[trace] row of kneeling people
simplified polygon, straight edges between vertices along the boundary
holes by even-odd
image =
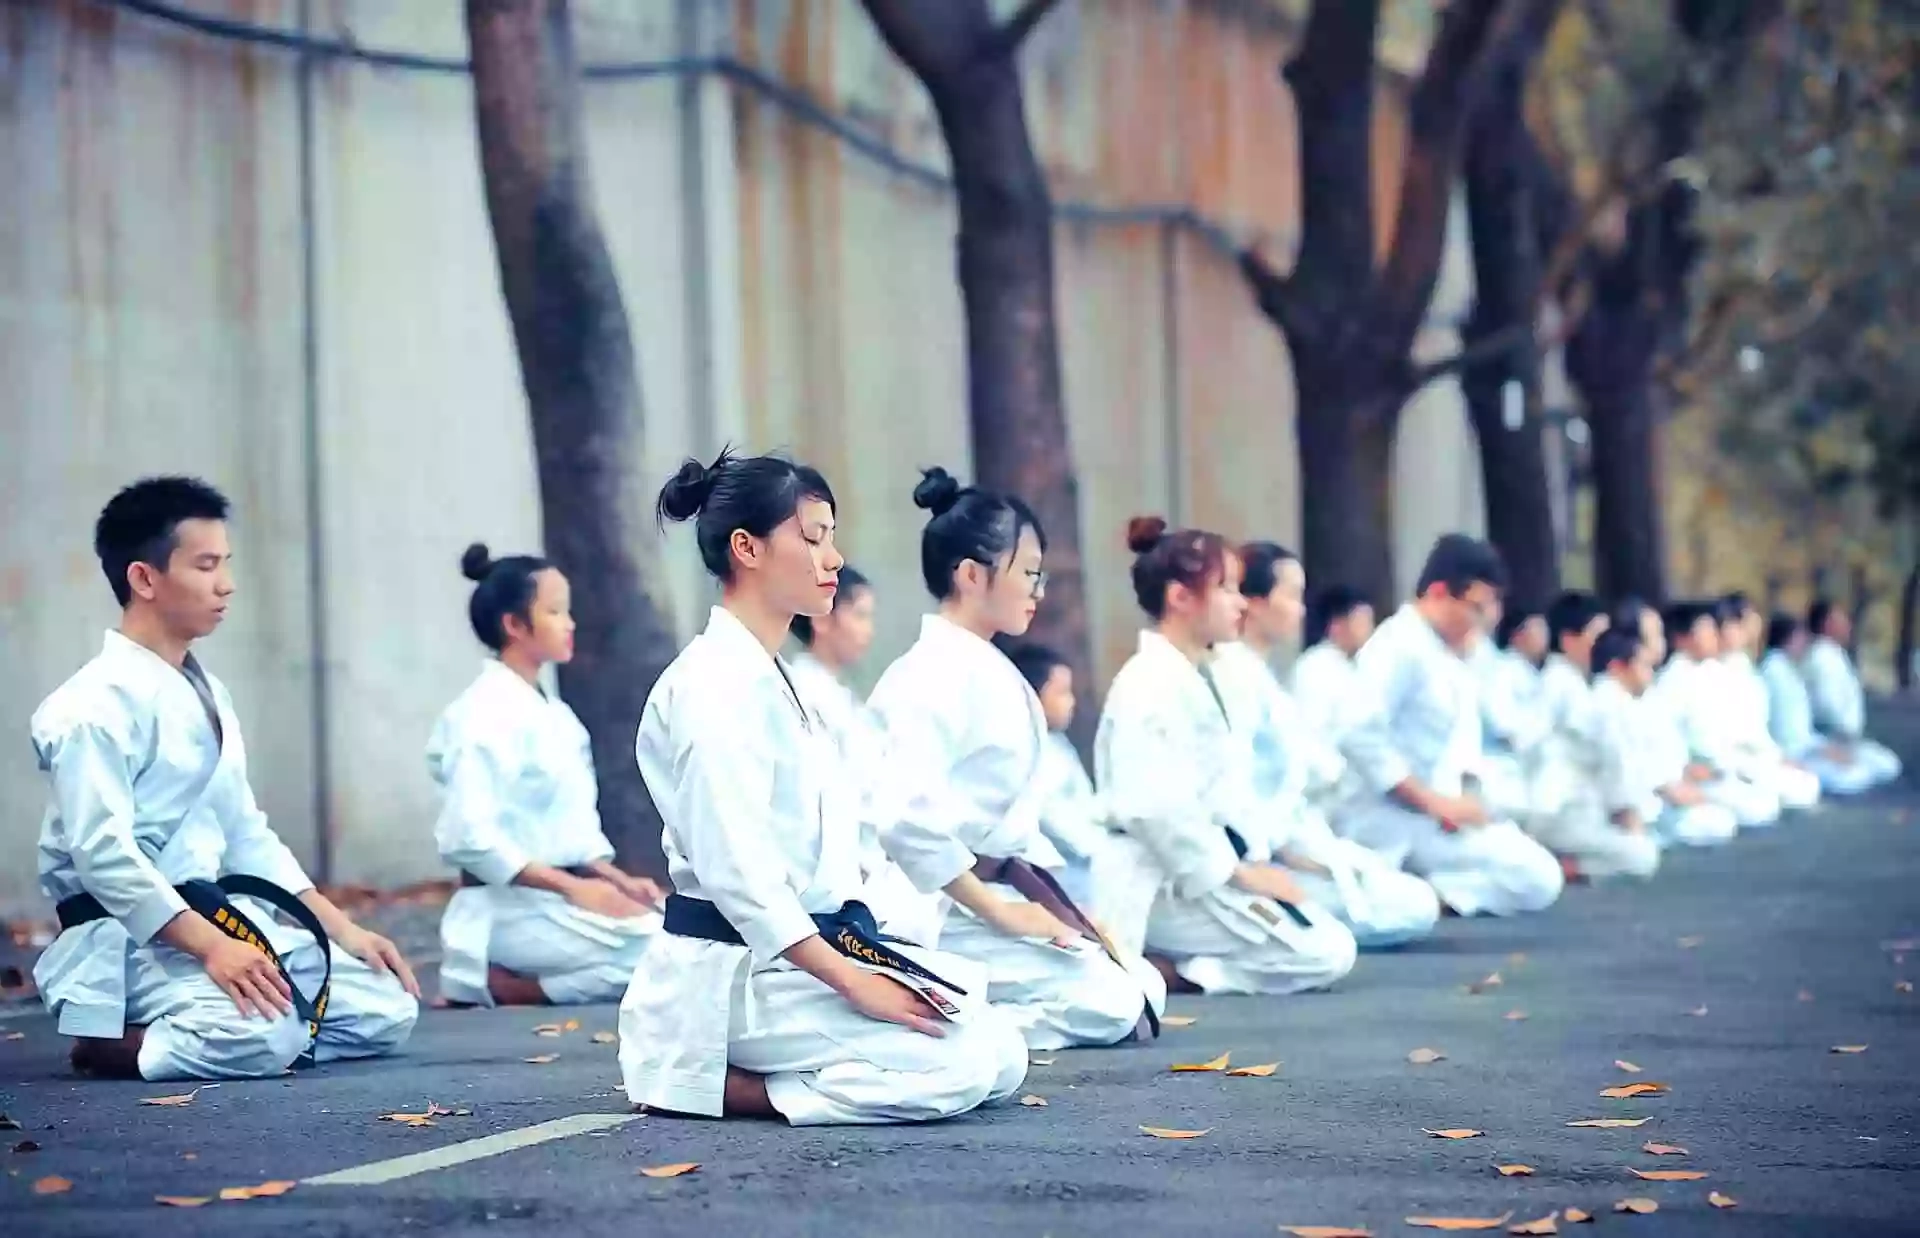
[[[935,611],[862,702],[841,678],[870,645],[876,594],[837,551],[834,495],[818,472],[780,457],[724,454],[709,466],[690,461],[660,492],[660,516],[690,522],[721,602],[652,689],[637,727],[636,759],[661,817],[672,894],[612,863],[585,728],[541,683],[543,667],[571,659],[574,631],[567,578],[545,559],[467,551],[470,624],[490,656],[432,731],[427,765],[444,794],[435,837],[462,882],[443,914],[441,990],[453,1005],[620,1003],[621,1064],[632,1101],[663,1112],[774,1115],[796,1124],[910,1121],[953,1115],[1016,1090],[1029,1052],[1153,1038],[1169,991],[1284,994],[1331,986],[1354,967],[1358,951],[1426,937],[1442,917],[1544,910],[1570,875],[1652,874],[1663,843],[1720,841],[1796,805],[1897,777],[1897,761],[1860,734],[1861,699],[1831,607],[1812,650],[1788,622],[1759,670],[1736,655],[1753,644],[1747,607],[1615,608],[1570,593],[1543,615],[1506,603],[1501,561],[1485,542],[1451,534],[1434,545],[1413,598],[1375,630],[1367,606],[1336,589],[1321,596],[1321,638],[1281,677],[1269,659],[1301,637],[1307,585],[1299,559],[1280,548],[1137,518],[1127,531],[1134,594],[1148,622],[1103,703],[1090,777],[1067,738],[1075,691],[1066,661],[1023,637],[1045,595],[1045,530],[1024,502],[926,470],[913,497],[928,514],[920,560]],[[416,1020],[418,989],[400,952],[317,893],[255,807],[231,701],[190,650],[223,619],[231,593],[224,498],[193,479],[159,478],[129,486],[103,511],[94,540],[124,617],[99,656],[41,704],[32,733],[53,792],[41,840],[42,887],[59,904],[63,930],[35,972],[82,1069],[158,1078],[241,1077],[398,1047]]]

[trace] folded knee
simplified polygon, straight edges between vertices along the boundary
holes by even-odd
[[[223,1012],[210,1011],[161,1021],[150,1027],[139,1057],[142,1076],[152,1080],[167,1078],[268,1078],[285,1073],[311,1044],[306,1022],[293,1013],[268,1020],[242,1016],[230,1008]]]

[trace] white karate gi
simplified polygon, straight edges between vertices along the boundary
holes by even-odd
[[[616,919],[577,907],[556,892],[514,884],[514,878],[531,862],[567,869],[613,858],[614,849],[602,830],[588,733],[568,705],[544,693],[498,661],[488,658],[475,680],[438,719],[427,746],[428,771],[444,793],[434,835],[442,861],[485,884],[457,889],[442,916],[442,994],[452,1002],[492,1005],[487,976],[490,963],[537,981],[549,1003],[570,1004],[618,1000],[661,919],[658,913]]]
[[[1741,824],[1736,806],[1746,793],[1745,785],[1723,778],[1698,785],[1708,801],[1700,805],[1678,806],[1658,796],[1658,789],[1686,781],[1686,767],[1693,761],[1685,735],[1668,697],[1656,681],[1638,699],[1621,692],[1624,702],[1610,693],[1596,698],[1596,710],[1620,710],[1625,716],[1624,729],[1640,746],[1640,759],[1646,763],[1646,775],[1659,801],[1659,817],[1651,822],[1662,845],[1714,846],[1732,840]],[[1729,787],[1741,789],[1729,794]]]
[[[1353,659],[1330,641],[1321,641],[1298,654],[1290,670],[1289,687],[1307,730],[1338,754],[1345,737],[1374,707],[1362,698],[1364,688]],[[1356,772],[1340,757],[1342,774],[1333,784],[1309,784],[1313,802],[1329,815],[1336,814],[1346,801],[1366,791]]]
[[[1782,649],[1773,649],[1761,660],[1760,673],[1768,694],[1768,725],[1770,734],[1782,751],[1814,772],[1826,793],[1845,796],[1863,793],[1878,784],[1880,771],[1871,759],[1860,759],[1858,749],[1843,740],[1831,740],[1814,729],[1811,699],[1799,667]],[[1844,758],[1828,752],[1833,747],[1845,752]]]
[[[1076,905],[1090,912],[1100,901],[1093,885],[1093,872],[1113,836],[1107,826],[1107,814],[1088,773],[1068,735],[1051,730],[1044,739],[1036,776],[1040,831],[1064,858],[1064,866],[1056,876]]]
[[[818,712],[828,735],[839,750],[852,792],[860,805],[861,837],[861,871],[869,886],[862,898],[890,930],[894,910],[902,907],[910,920],[922,899],[881,847],[874,812],[874,792],[887,781],[887,739],[879,718],[832,670],[810,653],[802,651],[785,663],[796,691]]]
[[[1811,698],[1814,725],[1821,733],[1852,745],[1854,761],[1865,764],[1873,773],[1873,785],[1883,785],[1901,777],[1901,760],[1891,749],[1865,737],[1865,693],[1847,650],[1825,636],[1814,638],[1801,667]]]
[[[1426,881],[1389,864],[1375,852],[1351,840],[1337,837],[1311,798],[1312,788],[1336,786],[1345,775],[1345,762],[1336,749],[1309,730],[1299,707],[1262,656],[1241,643],[1218,645],[1212,670],[1228,704],[1230,723],[1251,744],[1253,792],[1257,801],[1286,822],[1283,861],[1298,856],[1329,871],[1297,871],[1297,879],[1312,901],[1332,911],[1351,930],[1360,949],[1400,945],[1430,935],[1441,913],[1437,895]]]
[[[984,963],[991,971],[989,999],[1012,1014],[1034,1050],[1117,1043],[1131,1034],[1147,1003],[1164,1010],[1165,980],[1136,952],[1125,952],[1119,965],[1085,938],[1070,952],[1043,940],[1007,937],[940,892],[982,857],[1017,858],[1058,873],[1067,863],[1040,828],[1042,754],[1048,731],[1039,700],[1013,663],[991,643],[937,615],[928,615],[918,640],[885,670],[867,701],[885,727],[890,761],[879,822],[882,845],[920,894],[921,914],[888,919],[889,931]],[[997,884],[992,892],[1009,901],[1022,901],[1011,887]],[[1100,908],[1080,909],[1099,919]]]
[[[677,893],[711,902],[744,939],[744,946],[661,933],[641,958],[620,1011],[620,1061],[626,1090],[632,1102],[684,1114],[721,1115],[727,1065],[764,1075],[772,1105],[793,1125],[889,1123],[947,1118],[1012,1094],[1026,1075],[1026,1047],[1012,1022],[982,1002],[942,1039],[867,1017],[816,978],[779,956],[819,930],[811,915],[833,913],[861,893],[858,810],[838,751],[816,709],[799,702],[772,656],[732,614],[716,606],[705,630],[669,665],[650,693],[637,731],[636,759],[664,822],[663,847]],[[977,992],[982,970],[950,955],[921,950],[916,956],[939,976]]]
[[[1709,797],[1731,809],[1741,827],[1751,828],[1776,824],[1784,805],[1779,788],[1758,776],[1758,763],[1739,750],[1726,716],[1732,686],[1723,682],[1715,662],[1701,662],[1676,651],[1659,673],[1651,694],[1665,703],[1678,725],[1690,758],[1712,767],[1719,776],[1702,788]]]
[[[1612,677],[1603,675],[1592,685],[1578,683],[1579,698],[1559,701],[1568,724],[1556,732],[1577,770],[1573,793],[1560,812],[1533,820],[1530,832],[1550,849],[1574,859],[1583,875],[1596,880],[1614,876],[1651,877],[1658,868],[1660,848],[1656,827],[1662,811],[1645,729],[1634,726],[1638,716],[1633,697]],[[1638,812],[1645,830],[1630,834],[1613,821],[1614,814],[1627,810]],[[1561,659],[1568,669],[1578,676],[1577,668]]]
[[[1494,813],[1515,818],[1524,826],[1533,815],[1558,810],[1567,788],[1547,780],[1550,754],[1546,751],[1552,732],[1541,671],[1523,657],[1483,639],[1466,660],[1475,677],[1479,695],[1484,748],[1475,771],[1480,780],[1482,797]]]
[[[219,711],[219,735],[187,674],[118,632],[109,631],[100,653],[42,703],[31,718],[32,740],[52,789],[39,840],[40,889],[53,902],[85,892],[97,898],[111,917],[62,931],[33,969],[39,990],[63,1035],[116,1039],[130,1026],[146,1027],[137,1065],[146,1080],[254,1078],[279,1074],[312,1045],[316,1062],[389,1053],[404,1043],[418,1016],[418,1004],[391,975],[376,974],[362,961],[334,947],[330,1001],[317,1040],[297,1014],[245,1018],[193,957],[156,939],[156,934],[187,907],[174,886],[234,874],[257,875],[299,896],[313,885],[258,808],[247,778],[244,744],[229,694],[216,677],[204,676]],[[275,947],[302,992],[312,995],[328,961],[308,932],[281,923],[264,903],[235,899]]]
[[[1261,804],[1252,792],[1252,744],[1232,729],[1221,701],[1193,662],[1156,631],[1142,631],[1137,652],[1124,664],[1109,689],[1095,741],[1095,779],[1114,819],[1127,833],[1113,845],[1111,868],[1096,874],[1104,895],[1112,900],[1111,927],[1129,950],[1143,947],[1172,960],[1181,975],[1207,992],[1284,994],[1327,987],[1353,968],[1358,947],[1352,932],[1326,907],[1306,902],[1299,909],[1312,923],[1302,927],[1273,902],[1230,884],[1240,862],[1226,830],[1237,831],[1247,848],[1246,863],[1266,862],[1294,826],[1275,806]]]
[[[1388,793],[1410,776],[1442,795],[1457,795],[1481,750],[1479,703],[1473,675],[1462,658],[1450,649],[1411,603],[1378,627],[1356,660],[1365,700],[1375,704],[1365,721],[1346,735],[1342,750],[1370,792],[1347,805],[1334,823],[1341,832],[1428,879],[1446,904],[1461,914],[1507,914],[1544,909],[1558,899],[1565,876],[1554,856],[1509,819],[1448,833],[1434,819],[1413,811]]]

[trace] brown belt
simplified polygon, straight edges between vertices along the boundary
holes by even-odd
[[[1063,923],[1098,942],[1111,960],[1126,970],[1114,946],[1086,914],[1078,908],[1050,873],[1019,857],[978,857],[972,871],[983,882],[1008,885],[1029,901],[1045,908]],[[1160,1031],[1159,1020],[1143,992],[1143,1011],[1128,1039],[1143,1042],[1156,1039]]]
[[[462,870],[459,875],[459,885],[463,888],[472,888],[483,887],[488,884],[469,872]],[[596,878],[598,874],[585,866],[576,865],[563,867],[560,871],[566,872],[576,877],[587,879]]]

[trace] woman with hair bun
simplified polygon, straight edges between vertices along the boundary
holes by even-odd
[[[841,569],[833,493],[819,472],[776,456],[739,457],[726,450],[709,466],[690,459],[662,489],[656,508],[661,521],[693,521],[702,561],[722,588],[704,631],[684,648],[651,689],[638,728],[635,757],[663,821],[663,846],[676,892],[667,899],[663,933],[640,961],[620,1010],[620,1058],[626,1091],[634,1103],[674,1114],[778,1116],[794,1126],[922,1121],[950,1117],[1014,1093],[1026,1075],[1026,1048],[1012,1023],[985,1002],[985,976],[965,960],[882,937],[862,896],[860,804],[831,733],[778,654],[796,616],[818,619],[832,611]]]
[[[924,618],[918,641],[884,672],[868,700],[887,730],[891,795],[875,794],[881,843],[913,888],[898,899],[889,924],[902,934],[982,963],[990,970],[989,1000],[1012,1015],[1035,1051],[1114,1043],[1155,1036],[1165,999],[1164,982],[1143,959],[1118,954],[1058,884],[1066,861],[1040,828],[1041,801],[1047,785],[1039,775],[1048,729],[1041,703],[1021,673],[993,643],[995,636],[1023,636],[1044,593],[1044,533],[1030,508],[1018,498],[960,484],[938,467],[925,470],[913,500],[930,515],[921,540],[922,578],[939,609]]]
[[[614,850],[602,829],[588,733],[570,707],[540,686],[541,668],[571,660],[574,628],[567,577],[545,559],[525,555],[493,560],[483,544],[472,545],[462,557],[462,572],[474,585],[467,611],[475,635],[490,652],[475,680],[438,719],[427,747],[428,770],[443,793],[434,835],[442,860],[459,872],[461,885],[442,915],[442,996],[460,1006],[571,1004],[617,1000],[649,940],[658,931],[660,890],[651,880],[627,875],[613,864]]]
[[[1285,994],[1328,986],[1349,973],[1358,955],[1354,934],[1328,909],[1310,902],[1297,876],[1271,858],[1289,840],[1290,823],[1254,793],[1251,739],[1239,733],[1212,673],[1213,647],[1237,637],[1247,603],[1240,591],[1241,561],[1217,533],[1169,529],[1159,517],[1135,517],[1127,531],[1136,600],[1152,621],[1109,689],[1095,743],[1095,778],[1114,823],[1122,830],[1103,880],[1102,904],[1128,910],[1124,924],[1110,920],[1124,947],[1140,943],[1173,986],[1212,993]]]

